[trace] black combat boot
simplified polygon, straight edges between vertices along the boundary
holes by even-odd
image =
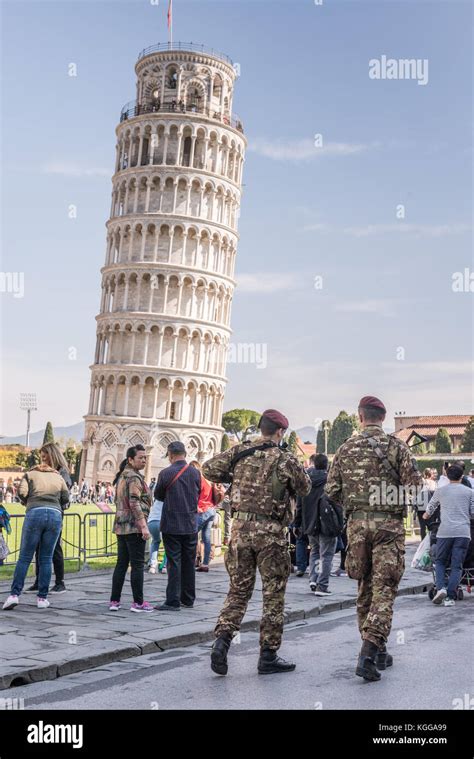
[[[274,651],[268,648],[262,648],[260,654],[258,665],[258,674],[270,674],[284,672],[289,672],[294,670],[296,666],[295,664],[286,661],[277,655],[276,651]]]
[[[222,633],[215,641],[212,647],[211,654],[211,668],[214,673],[221,675],[226,675],[228,671],[227,656],[230,645],[231,645],[232,637],[230,633]]]
[[[380,673],[377,669],[375,659],[379,649],[375,644],[368,640],[364,640],[358,660],[356,671],[356,675],[362,677],[367,681],[378,681],[381,677]]]
[[[376,655],[375,660],[376,666],[378,670],[382,671],[389,667],[393,665],[393,657],[387,651],[386,646],[384,643],[379,649]]]

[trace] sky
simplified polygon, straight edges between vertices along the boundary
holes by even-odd
[[[359,397],[369,394],[383,398],[390,418],[399,410],[410,415],[472,413],[473,295],[468,283],[472,271],[472,5],[461,0],[315,1],[174,0],[173,41],[197,42],[226,53],[240,68],[233,101],[249,142],[245,160],[232,321],[232,344],[253,346],[259,361],[229,363],[225,408],[280,408],[294,428],[333,418],[341,408],[354,413]],[[100,288],[115,152],[115,130],[122,105],[135,97],[135,61],[142,47],[167,41],[166,0],[2,1],[1,8],[2,61],[1,210],[2,273],[17,274],[17,288],[2,279],[1,383],[2,411],[0,435],[20,435],[26,422],[19,406],[19,392],[37,392],[38,402],[31,429],[39,429],[50,419],[55,426],[76,424],[87,411]],[[371,78],[381,57],[419,61],[415,76],[391,78]],[[68,76],[70,63],[76,64],[77,77]],[[69,205],[77,207],[77,218],[69,218]]]

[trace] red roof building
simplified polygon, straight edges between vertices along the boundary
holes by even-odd
[[[404,442],[415,432],[420,435],[428,438],[427,445],[427,450],[434,449],[434,443],[437,432],[441,428],[445,428],[450,436],[453,451],[458,450],[466,427],[471,417],[470,415],[416,416],[410,416],[398,415],[394,417],[395,427],[395,436]]]

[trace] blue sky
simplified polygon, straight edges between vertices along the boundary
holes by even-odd
[[[340,2],[336,0],[267,2],[174,0],[174,40],[199,42],[226,53],[241,66],[233,101],[248,138],[232,320],[233,342],[265,344],[268,358],[265,369],[248,364],[229,364],[226,407],[281,407],[295,428],[335,414],[342,408],[354,412],[360,395],[377,394],[385,400],[390,416],[399,409],[411,414],[469,413],[474,409],[472,389],[472,292],[452,292],[452,273],[472,269],[472,79],[471,5],[467,2]],[[135,97],[134,63],[141,48],[167,40],[166,2],[128,1],[10,2],[2,2],[3,131],[2,240],[3,272],[25,272],[24,298],[0,293],[4,318],[2,338],[2,435],[20,434],[25,422],[17,404],[19,391],[38,393],[39,407],[33,422],[34,430],[50,419],[56,426],[78,422],[87,409],[100,288],[115,149],[115,128],[122,105]],[[369,60],[381,57],[427,59],[429,76],[425,87],[414,80],[370,80]],[[77,205],[77,219],[68,218],[68,205]],[[69,63],[77,64],[77,77],[68,77]],[[396,208],[405,205],[405,220],[397,219]],[[323,148],[314,147],[314,135],[322,134]],[[322,276],[322,289],[314,289],[316,276]]]

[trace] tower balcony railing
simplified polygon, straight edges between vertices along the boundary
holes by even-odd
[[[199,115],[219,122],[229,126],[239,131],[244,132],[242,121],[236,114],[230,115],[215,109],[215,107],[205,107],[196,102],[185,103],[183,100],[178,101],[173,99],[162,102],[158,101],[143,102],[141,103],[135,100],[128,103],[122,108],[120,116],[120,123],[143,114],[169,113]]]
[[[198,52],[210,55],[223,61],[224,61],[233,67],[233,62],[230,57],[223,53],[201,44],[190,42],[175,42],[173,43],[169,42],[167,43],[158,43],[142,50],[138,56],[138,61],[151,54],[157,52],[173,51],[186,52]]]

